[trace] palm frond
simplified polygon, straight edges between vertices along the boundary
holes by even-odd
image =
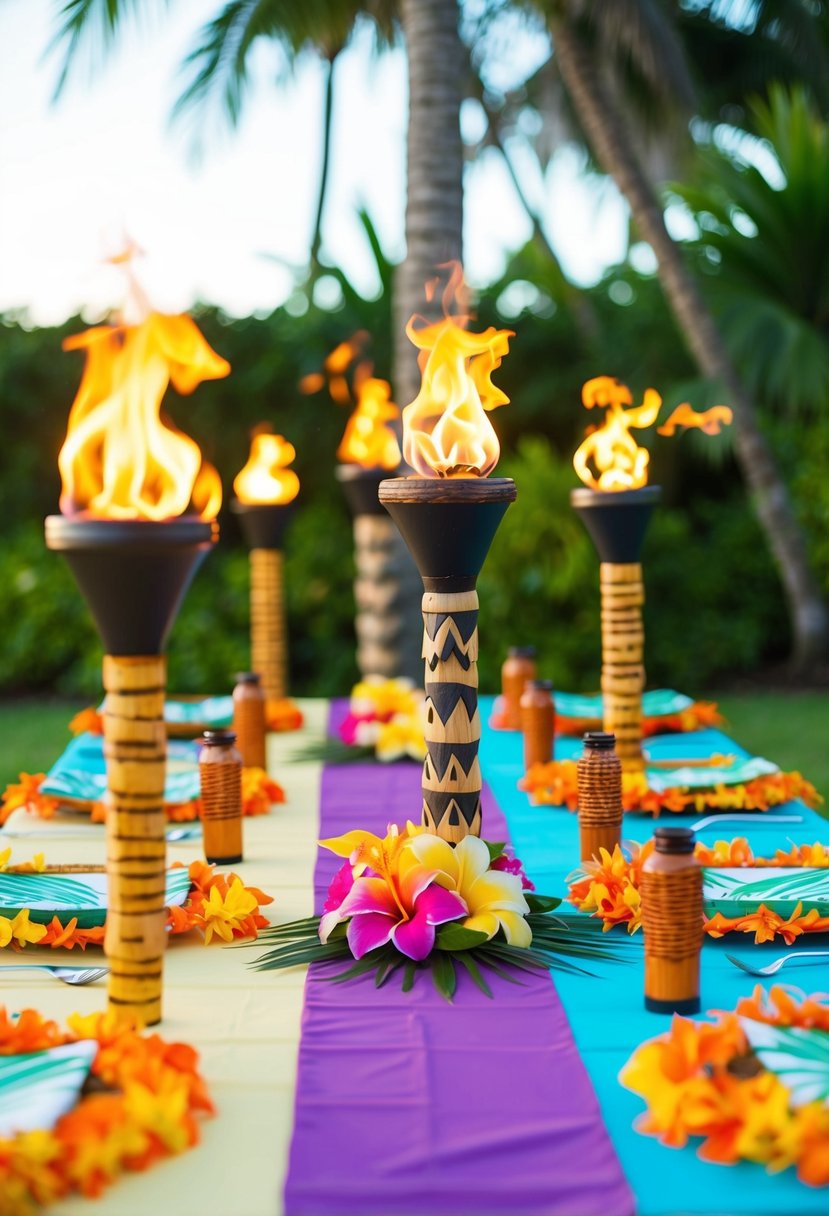
[[[57,101],[66,86],[70,72],[75,68],[82,48],[87,47],[91,66],[96,68],[114,44],[119,31],[128,17],[137,16],[148,7],[140,0],[64,0],[58,12],[58,28],[47,48],[46,56],[62,48],[63,56],[52,98]],[[165,7],[169,0],[162,0]]]

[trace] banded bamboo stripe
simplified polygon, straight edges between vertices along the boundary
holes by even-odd
[[[252,549],[250,553],[251,590],[250,596],[252,669],[261,675],[266,698],[274,700],[287,696],[287,643],[284,596],[283,555],[279,549]]]
[[[645,685],[644,650],[644,633],[641,609],[644,602],[644,590],[641,565],[637,563],[624,564],[602,563],[600,569],[602,636],[602,664],[603,724],[604,730],[615,734],[617,753],[624,771],[641,772],[645,767],[641,743],[642,694]]]
[[[580,856],[582,861],[589,861],[604,848],[611,853],[617,843],[621,841],[623,817],[622,794],[622,771],[620,759],[614,750],[587,750],[577,763],[578,809],[580,836]]]
[[[699,996],[700,955],[703,932],[702,870],[699,866],[692,865],[672,873],[643,872],[640,884],[645,958],[645,996],[655,1001],[683,1003]]]
[[[106,655],[102,666],[106,696],[104,710],[104,750],[107,768],[107,849],[108,907],[104,945],[110,967],[108,996],[110,1009],[149,1025],[161,1020],[162,958],[166,943],[165,881],[166,877],[166,818],[163,804],[166,767],[166,732],[163,719],[166,667],[163,656],[131,657]]]
[[[422,654],[425,664],[426,716],[426,753],[422,781],[424,826],[451,843],[456,843],[469,834],[479,835],[481,828],[481,774],[478,757],[481,730],[477,699],[478,617],[478,596],[474,590],[456,593],[426,592],[423,597],[422,609],[424,629]]]
[[[209,760],[200,764],[203,839],[205,856],[208,862],[242,861],[243,853],[242,798],[242,769],[238,762]]]

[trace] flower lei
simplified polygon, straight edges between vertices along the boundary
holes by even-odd
[[[288,697],[267,700],[265,713],[267,730],[276,733],[298,730],[302,727],[304,720],[302,712],[294,701]],[[75,736],[86,732],[99,735],[104,734],[103,717],[99,710],[91,706],[78,712],[69,722],[69,729]],[[168,724],[168,734],[190,737],[199,732],[187,724],[177,727]]]
[[[692,1137],[703,1139],[697,1154],[707,1161],[726,1165],[745,1160],[765,1165],[772,1172],[794,1167],[801,1182],[815,1187],[829,1184],[829,1108],[821,1100],[795,1105],[791,1090],[779,1076],[765,1068],[752,1048],[740,1018],[780,1027],[795,1027],[829,1032],[829,1007],[814,997],[797,996],[777,985],[768,993],[759,985],[750,998],[742,998],[734,1012],[716,1012],[714,1022],[695,1022],[675,1015],[670,1031],[639,1046],[620,1073],[621,1084],[644,1098],[648,1108],[637,1124],[637,1130],[671,1147],[684,1147]]]
[[[276,943],[275,948],[252,964],[259,970],[281,969],[302,963],[349,960],[353,965],[330,978],[340,981],[373,972],[377,988],[402,967],[404,992],[410,990],[419,971],[429,969],[438,990],[450,1002],[457,988],[457,966],[467,971],[476,985],[489,996],[493,995],[481,971],[483,966],[502,976],[504,962],[525,970],[561,965],[560,955],[597,952],[596,937],[584,937],[585,926],[575,927],[547,916],[561,901],[536,894],[519,860],[505,853],[505,846],[467,835],[455,847],[409,822],[402,830],[391,824],[384,838],[360,829],[319,843],[346,860],[331,883],[321,916],[267,929],[262,936]]]
[[[242,938],[256,939],[269,922],[260,912],[260,907],[273,903],[273,898],[257,888],[245,886],[238,875],[215,873],[215,866],[196,860],[188,867],[191,888],[185,905],[168,908],[167,927],[174,936],[197,930],[207,946],[213,938],[227,942]],[[14,918],[0,917],[0,949],[7,947],[18,950],[30,945],[71,950],[76,946],[83,950],[89,945],[103,945],[105,926],[79,928],[76,916],[64,923],[55,915],[46,925],[30,920],[30,909],[22,909]],[[11,850],[0,853],[0,871],[42,873],[48,869],[43,863],[43,854],[36,855],[32,862],[12,867],[6,866]]]
[[[724,725],[724,718],[719,712],[717,703],[698,701],[676,714],[642,718],[642,737],[648,737],[658,734],[683,733],[718,727]],[[556,733],[562,736],[581,738],[586,731],[603,729],[600,718],[582,718],[570,717],[563,715],[556,715]],[[489,722],[491,729],[506,730],[506,715],[499,698],[496,702]]]
[[[199,1141],[197,1116],[215,1113],[204,1079],[197,1070],[198,1055],[190,1045],[165,1041],[156,1034],[144,1037],[133,1029],[117,1023],[111,1014],[71,1015],[66,1032],[31,1008],[13,1018],[0,1006],[0,1056],[25,1054],[84,1040],[95,1040],[99,1047],[91,1067],[90,1078],[75,1107],[59,1119],[52,1130],[39,1129],[0,1139],[0,1196],[8,1216],[26,1216],[38,1207],[75,1193],[96,1198],[126,1170],[146,1170],[162,1158],[184,1152]]]
[[[653,851],[653,840],[641,845],[635,842],[626,842],[624,850],[617,844],[612,854],[601,848],[599,858],[585,863],[568,879],[569,901],[582,911],[602,921],[604,933],[619,924],[625,925],[630,935],[641,929],[640,881],[643,864]],[[802,914],[802,904],[798,903],[792,915],[785,919],[764,904],[748,915],[727,918],[719,912],[704,921],[704,932],[717,939],[730,932],[755,933],[755,944],[770,941],[779,936],[789,946],[802,934],[829,931],[829,918],[821,917],[815,908]],[[718,840],[712,848],[697,841],[694,854],[702,866],[724,867],[829,868],[829,847],[817,842],[811,845],[792,846],[788,851],[780,849],[770,858],[755,857],[746,838],[739,837],[730,841]]]
[[[19,774],[19,782],[8,784],[0,800],[0,827],[16,809],[24,808],[26,812],[43,819],[51,819],[62,805],[60,799],[42,794],[39,788],[46,778],[44,773],[31,774],[23,772]],[[273,804],[283,803],[287,800],[283,788],[261,768],[251,767],[242,769],[242,807],[244,816],[268,814]],[[201,799],[197,798],[181,804],[165,804],[167,819],[172,822],[191,822],[202,817]],[[74,804],[90,810],[92,822],[105,822],[106,806],[100,802]]]
[[[715,810],[764,811],[798,798],[813,810],[824,801],[814,786],[797,771],[773,773],[736,785],[717,785],[711,788],[693,790],[676,786],[659,792],[649,789],[646,775],[639,773],[622,773],[623,811],[648,813],[657,818],[662,811],[678,813]],[[578,804],[577,763],[574,759],[533,765],[518,782],[518,788],[527,792],[533,805],[566,806],[569,811],[576,811]]]
[[[415,688],[412,681],[402,678],[385,680],[380,677],[369,677],[352,688],[348,714],[339,727],[340,738],[348,746],[374,750],[376,758],[382,762],[390,762],[406,758],[421,761],[425,760],[426,750],[424,734],[424,692]]]

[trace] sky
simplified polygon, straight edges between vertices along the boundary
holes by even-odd
[[[119,304],[125,291],[122,273],[105,262],[130,236],[144,251],[139,274],[156,309],[181,312],[199,301],[216,304],[233,317],[267,313],[287,298],[308,256],[320,163],[323,78],[319,63],[309,55],[287,74],[273,46],[256,48],[251,88],[239,127],[232,131],[216,109],[197,120],[204,151],[196,158],[194,122],[171,125],[170,113],[180,87],[179,66],[200,27],[218,9],[218,0],[180,0],[168,6],[148,5],[154,16],[139,28],[130,25],[104,64],[93,72],[84,61],[58,103],[51,102],[60,56],[45,54],[55,28],[56,0],[0,0],[0,312],[23,312],[29,324],[53,325],[80,311],[91,320]],[[406,66],[402,49],[376,56],[367,30],[358,35],[338,63],[331,177],[323,233],[323,256],[341,266],[363,291],[377,286],[355,210],[363,204],[369,210],[387,253],[396,258],[404,254]],[[563,265],[577,282],[592,282],[626,250],[626,211],[612,187],[600,191],[580,177],[577,157],[565,147],[556,157],[545,183],[526,178]],[[490,150],[465,169],[464,263],[471,284],[482,284],[501,274],[507,254],[529,238],[529,224],[496,152]],[[502,48],[504,77],[518,76],[543,58],[546,49],[538,35],[524,34]],[[472,135],[479,119],[470,103],[463,115],[463,128]]]

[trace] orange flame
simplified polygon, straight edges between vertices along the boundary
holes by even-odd
[[[647,428],[655,422],[663,401],[655,390],[647,388],[642,405],[633,408],[630,390],[613,377],[601,376],[586,382],[582,391],[582,402],[586,408],[603,407],[608,410],[602,426],[589,429],[586,437],[575,453],[573,463],[580,478],[589,487],[603,491],[616,491],[641,487],[647,484],[647,469],[650,457],[646,449],[638,446],[630,432],[632,428]]]
[[[674,435],[678,428],[699,429],[709,436],[721,433],[722,427],[732,424],[733,412],[729,406],[716,405],[703,412],[696,412],[688,402],[679,404],[664,424],[657,428],[657,434],[669,437]]]
[[[405,459],[421,477],[485,477],[494,469],[500,454],[498,438],[486,413],[509,401],[508,397],[491,383],[491,376],[508,352],[512,331],[490,328],[479,334],[464,329],[470,317],[450,315],[449,309],[461,296],[463,283],[461,266],[454,265],[444,297],[444,319],[436,323],[423,322],[422,318],[412,317],[405,331],[420,353],[418,360],[422,375],[421,388],[417,398],[403,410],[403,451]]]
[[[371,364],[363,363],[356,371],[354,381],[358,397],[357,404],[346,425],[345,431],[337,452],[337,457],[341,462],[356,464],[366,468],[396,469],[401,460],[401,453],[397,437],[387,424],[399,417],[400,412],[397,406],[391,399],[391,387],[387,381],[369,375]]]
[[[190,394],[202,381],[227,376],[230,365],[211,349],[190,317],[148,313],[139,325],[98,326],[64,341],[64,350],[86,349],[86,361],[81,382],[70,412],[67,435],[58,459],[63,484],[59,507],[65,515],[81,513],[103,518],[162,520],[181,515],[192,509],[204,519],[215,519],[221,504],[222,490],[217,471],[202,459],[198,444],[161,418],[161,401],[170,382],[182,394]]]
[[[295,472],[287,467],[296,457],[295,447],[279,435],[264,431],[253,434],[249,459],[234,480],[234,490],[239,501],[248,504],[287,504],[295,499],[299,490],[299,480]]]

